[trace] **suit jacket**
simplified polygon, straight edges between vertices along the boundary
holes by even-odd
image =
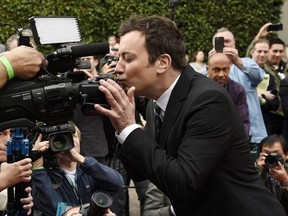
[[[229,78],[228,77],[228,81],[225,87],[227,91],[228,91],[232,98],[232,99],[238,110],[241,118],[244,125],[244,127],[247,137],[249,137],[250,128],[250,124],[249,111],[246,98],[246,93],[244,87],[240,84],[236,82]]]
[[[129,172],[134,173],[135,180],[141,180],[141,176],[147,178],[169,197],[177,216],[191,215],[196,216],[205,216],[209,215],[218,216],[257,216],[286,215],[278,200],[266,189],[256,171],[250,154],[249,147],[242,123],[230,95],[222,86],[198,73],[188,66],[183,71],[171,94],[165,113],[163,124],[160,133],[159,143],[156,142],[152,135],[139,128],[130,133],[123,144],[118,155]],[[151,114],[147,113],[147,127],[151,127],[150,123],[153,122]],[[149,106],[146,111],[150,111]]]
[[[161,191],[152,183],[150,182],[148,185],[146,192],[146,195],[145,204],[143,208],[143,216],[173,216],[170,209],[171,207],[171,203],[168,197]]]

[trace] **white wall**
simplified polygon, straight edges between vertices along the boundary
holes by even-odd
[[[288,44],[288,0],[285,0],[282,10],[281,19],[281,23],[283,23],[283,31],[279,31],[278,34],[279,38],[281,38],[286,44],[287,46]]]

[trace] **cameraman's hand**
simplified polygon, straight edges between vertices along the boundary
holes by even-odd
[[[30,215],[32,213],[32,209],[34,205],[33,200],[33,198],[31,194],[32,190],[31,187],[26,187],[25,190],[26,193],[28,194],[26,198],[22,198],[20,201],[20,202],[25,205],[23,205],[23,209],[27,210],[27,215]]]
[[[103,216],[116,216],[116,214],[114,213],[108,208]]]
[[[269,169],[269,172],[273,177],[275,179],[282,183],[282,185],[287,186],[288,186],[288,176],[286,170],[284,166],[281,162],[278,161],[278,165],[274,167]]]
[[[256,161],[257,168],[263,168],[265,164],[265,160],[267,155],[266,153],[260,153],[258,159]]]
[[[32,151],[39,151],[43,152],[48,150],[49,148],[49,141],[41,141],[42,137],[42,134],[39,134],[35,143],[32,149]],[[38,167],[42,167],[44,162],[43,159],[43,157],[40,157],[40,158],[33,162],[33,168]]]
[[[0,183],[0,191],[4,189],[14,185],[20,182],[28,182],[31,180],[31,176],[32,172],[31,170],[32,166],[30,158],[26,158],[19,161],[12,163],[7,163],[5,162],[1,164]]]
[[[49,149],[49,142],[48,140],[42,141],[41,142],[42,136],[42,134],[39,134],[35,143],[32,149],[33,152],[33,150],[38,151],[36,150],[40,151],[44,151]]]
[[[117,62],[113,61],[114,62],[110,62],[112,63],[108,65],[107,63],[103,65],[100,71],[100,75],[101,74],[113,73],[115,70],[115,68],[117,64]]]
[[[41,66],[45,63],[45,59],[43,55],[35,49],[30,47],[24,46],[20,46],[8,52],[5,52],[4,54],[11,64],[14,70],[14,74],[17,78],[25,80],[29,79],[35,76],[35,75],[39,70]]]
[[[85,73],[88,78],[89,79],[93,79],[94,77],[92,73],[87,70],[83,69],[81,71]]]
[[[136,124],[135,117],[135,106],[134,95],[135,87],[130,87],[127,92],[127,95],[125,92],[114,80],[108,79],[107,81],[102,79],[98,82],[100,83],[99,90],[104,93],[107,101],[110,105],[110,109],[107,109],[97,104],[95,106],[96,111],[103,115],[107,116],[110,120],[116,131],[120,133],[123,129],[132,124]]]
[[[85,158],[74,148],[73,148],[69,151],[71,159],[71,160],[78,163],[84,163]]]

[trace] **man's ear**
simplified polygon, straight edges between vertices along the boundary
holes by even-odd
[[[158,66],[157,73],[163,73],[168,70],[171,66],[172,61],[170,55],[166,54],[162,54],[158,59],[157,62]]]

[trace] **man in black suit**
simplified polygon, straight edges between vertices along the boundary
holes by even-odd
[[[111,80],[101,80],[99,89],[104,93],[111,107],[107,109],[95,104],[95,109],[104,115],[108,116],[117,132],[117,138],[122,145],[118,155],[135,180],[139,181],[147,178],[169,197],[175,212],[177,216],[206,216],[210,215],[223,216],[257,216],[286,215],[278,200],[265,188],[255,169],[242,123],[231,98],[226,90],[215,82],[194,71],[185,61],[185,45],[183,37],[174,22],[166,18],[157,16],[145,17],[132,16],[129,20],[123,23],[120,28],[119,61],[115,70],[118,75],[118,83]],[[161,109],[163,121],[158,142],[154,137],[150,129],[154,129],[153,102],[147,107],[146,126],[147,130],[142,130],[135,122],[134,109],[135,111],[134,95],[141,95],[154,100]]]

